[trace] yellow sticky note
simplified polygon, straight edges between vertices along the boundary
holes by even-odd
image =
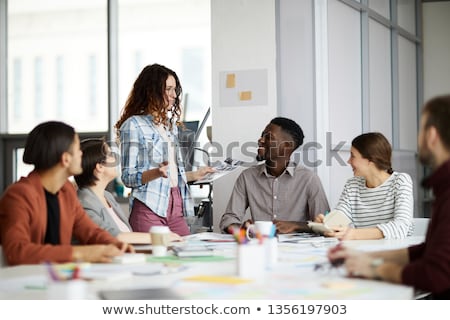
[[[229,73],[231,74],[227,74],[226,79],[226,88],[235,88],[235,74],[233,73]]]
[[[204,275],[200,276],[195,276],[186,278],[183,280],[191,281],[208,282],[212,283],[229,284],[241,284],[251,282],[251,280],[247,279],[243,279],[238,277],[226,276],[213,276]]]
[[[247,101],[252,99],[252,91],[242,91],[240,92],[239,93],[239,99],[242,101]]]

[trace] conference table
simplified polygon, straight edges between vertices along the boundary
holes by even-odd
[[[170,253],[165,257],[154,257],[150,254],[145,254],[145,261],[132,263],[90,264],[80,264],[82,279],[56,282],[49,280],[48,265],[25,265],[0,268],[0,299],[116,299],[136,300],[141,299],[187,299],[192,300],[237,299],[270,299],[289,300],[294,299],[329,300],[390,299],[414,299],[414,291],[412,287],[371,280],[348,277],[344,269],[331,267],[327,262],[326,253],[329,247],[336,245],[337,240],[328,238],[318,238],[313,241],[285,241],[277,243],[277,258],[275,263],[264,265],[262,275],[251,277],[239,277],[237,252],[240,245],[230,241],[223,240],[224,235],[206,232],[189,236],[181,245],[186,246],[206,246],[213,249],[214,254],[210,256],[179,258]],[[344,245],[360,250],[367,251],[403,248],[423,241],[423,237],[409,237],[401,240],[360,240],[344,241]],[[260,267],[255,261],[254,270]],[[146,248],[138,248],[145,252]]]

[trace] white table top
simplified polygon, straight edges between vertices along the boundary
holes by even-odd
[[[236,244],[221,243],[215,245],[217,257],[210,258],[196,258],[185,260],[169,257],[157,261],[149,255],[146,263],[125,265],[93,264],[87,267],[87,274],[105,275],[103,280],[98,277],[93,281],[82,281],[82,288],[74,287],[72,280],[67,282],[57,294],[62,298],[72,298],[99,299],[98,292],[102,290],[119,290],[153,288],[170,288],[179,298],[186,299],[339,299],[413,299],[413,289],[407,286],[390,284],[385,282],[347,278],[343,269],[328,269],[321,271],[314,271],[314,264],[326,261],[326,251],[331,244],[320,245],[284,243],[278,243],[278,260],[275,266],[264,270],[264,276],[257,279],[245,281],[237,276]],[[54,293],[47,284],[48,278],[46,267],[42,265],[23,265],[12,267],[0,268],[0,299],[50,299]],[[345,241],[345,244],[361,250],[390,249],[403,247],[423,241],[423,237],[411,237],[403,240],[377,240]],[[182,267],[177,271],[171,267],[168,274],[154,274],[163,268],[164,260]],[[187,245],[198,244],[200,240],[189,240]],[[138,275],[146,272],[154,275]]]

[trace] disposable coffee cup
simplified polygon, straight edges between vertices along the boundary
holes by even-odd
[[[152,242],[152,252],[153,256],[165,256],[167,253],[167,247],[169,246],[170,240],[170,231],[169,227],[165,226],[152,226],[150,230],[150,234]]]

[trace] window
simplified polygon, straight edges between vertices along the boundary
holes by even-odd
[[[120,0],[116,1],[96,0],[63,1],[57,0],[0,0],[0,27],[0,51],[4,42],[8,51],[0,55],[0,62],[7,65],[7,73],[2,69],[0,75],[5,78],[5,82],[0,81],[2,96],[0,126],[0,166],[6,170],[0,172],[0,190],[32,170],[21,162],[26,135],[38,123],[49,120],[60,120],[72,125],[82,137],[105,136],[113,130],[112,126],[117,120],[134,81],[144,66],[153,63],[165,64],[179,75],[185,94],[183,102],[185,120],[201,120],[210,104],[211,81],[210,34],[210,0]],[[118,60],[108,60],[108,38],[118,40]],[[108,99],[108,85],[116,82],[119,86]],[[118,11],[117,20],[114,16],[109,22],[112,27],[108,35],[108,13]],[[117,71],[108,77],[108,69]]]
[[[48,120],[59,120],[64,121],[75,127],[78,132],[108,131],[107,52],[107,0],[60,1],[56,0],[16,0],[8,2],[7,22],[8,62],[9,75],[8,84],[8,118],[7,129],[8,133],[27,133],[40,122]],[[92,66],[92,56],[94,56],[94,66]],[[105,85],[98,85],[101,81]]]
[[[134,82],[141,70],[147,65],[155,63],[161,64],[175,71],[179,77],[182,85],[184,94],[182,104],[185,120],[200,120],[210,105],[210,77],[210,59],[210,0],[172,0],[168,1],[152,0],[138,0],[132,1],[120,0],[119,5],[119,39],[119,112],[123,107]],[[111,115],[116,118],[120,115]]]

